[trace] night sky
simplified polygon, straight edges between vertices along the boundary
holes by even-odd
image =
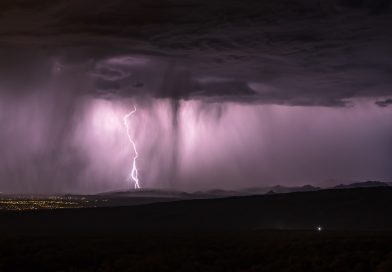
[[[93,193],[134,188],[132,181],[127,179],[135,155],[127,136],[123,118],[134,106],[138,109],[128,120],[130,134],[138,150],[137,166],[141,187],[182,190],[231,189],[282,184],[293,186],[308,184],[327,187],[338,184],[369,180],[392,181],[392,4],[387,0],[274,0],[138,0],[134,1],[52,0],[8,0],[0,2],[0,193]]]

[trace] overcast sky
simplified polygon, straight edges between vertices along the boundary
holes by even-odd
[[[349,1],[340,0],[322,1],[296,0],[258,1],[254,0],[234,1],[175,0],[169,1],[77,1],[16,0],[0,2],[0,177],[0,192],[95,192],[132,187],[126,179],[134,155],[127,140],[122,117],[136,105],[138,109],[129,122],[139,153],[138,163],[142,186],[187,190],[215,188],[237,188],[280,184],[287,185],[311,184],[324,186],[373,179],[392,181],[392,37],[389,26],[392,22],[390,1]]]

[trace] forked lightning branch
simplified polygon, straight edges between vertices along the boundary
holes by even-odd
[[[130,133],[130,130],[128,122],[128,118],[129,118],[137,111],[136,106],[134,106],[134,109],[123,117],[124,124],[126,129],[126,133],[129,141],[133,149],[133,154],[134,152],[133,158],[132,167],[128,177],[127,180],[132,181],[134,184],[135,189],[140,189],[140,187],[138,175],[138,171],[136,163],[137,157],[138,159],[138,154],[137,150],[136,145]]]

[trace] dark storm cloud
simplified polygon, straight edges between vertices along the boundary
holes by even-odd
[[[294,0],[264,1],[247,0],[243,1],[203,1],[199,0],[173,1],[131,1],[119,0],[106,2],[66,0],[50,1],[43,0],[33,1],[16,1],[2,1],[0,8],[0,40],[2,59],[1,67],[2,85],[24,84],[18,79],[21,73],[27,80],[23,82],[44,80],[52,68],[43,66],[53,64],[53,59],[59,59],[64,68],[73,66],[75,62],[90,66],[84,73],[95,80],[95,92],[100,95],[147,96],[177,98],[201,97],[247,102],[301,105],[346,106],[354,97],[379,97],[392,95],[392,38],[388,27],[392,21],[390,1],[357,1],[341,0],[319,1]],[[30,49],[30,56],[15,57],[6,62],[9,51],[24,54],[25,47]],[[215,78],[220,80],[210,81],[205,78]]]
[[[378,101],[374,102],[379,106],[382,107],[386,107],[390,105],[392,105],[392,99],[388,98],[390,99],[380,100],[382,101]]]
[[[140,152],[141,178],[146,185],[160,185],[178,180],[180,187],[231,185],[247,180],[250,184],[288,182],[298,183],[319,181],[329,177],[344,181],[355,179],[386,179],[391,177],[390,126],[390,111],[373,105],[386,106],[392,96],[392,40],[390,28],[392,16],[389,1],[365,1],[333,0],[329,1],[295,0],[262,1],[258,0],[117,0],[109,1],[83,0],[7,0],[0,3],[0,190],[11,192],[96,192],[130,185],[124,180],[129,171],[130,154],[122,117],[135,105],[139,112],[130,120]],[[321,106],[326,107],[290,107],[284,106]],[[346,107],[356,103],[359,107]]]

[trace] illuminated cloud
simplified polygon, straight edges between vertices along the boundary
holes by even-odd
[[[61,0],[14,1],[8,0],[0,3],[0,186],[0,192],[98,192],[129,187],[129,145],[122,119],[135,104],[138,110],[129,120],[133,138],[138,145],[138,165],[143,186],[191,190],[202,188],[228,188],[279,184],[332,184],[329,180],[348,182],[366,179],[392,179],[391,164],[391,121],[392,72],[391,6],[388,1],[357,1],[335,0],[326,1],[286,0],[270,1],[248,0],[207,1],[199,0],[150,1],[136,0],[93,1]]]
[[[378,101],[374,102],[379,106],[382,107],[386,107],[390,105],[392,105],[392,99],[388,98],[390,99],[380,100],[382,101]]]
[[[263,1],[247,0],[243,2],[233,1],[202,1],[190,0],[185,4],[177,5],[176,1],[166,2],[127,1],[119,0],[98,4],[94,1],[56,1],[17,1],[3,1],[1,5],[0,30],[1,83],[9,89],[24,83],[28,85],[44,80],[55,59],[65,68],[81,70],[76,64],[84,65],[82,73],[94,81],[94,86],[84,90],[109,98],[117,95],[168,98],[206,97],[215,101],[233,101],[269,104],[338,106],[348,106],[351,100],[362,97],[374,98],[392,95],[392,80],[390,74],[392,67],[392,41],[388,29],[392,20],[391,7],[388,1],[346,1],[342,0],[320,1]],[[202,78],[218,78],[227,80],[207,81]]]

